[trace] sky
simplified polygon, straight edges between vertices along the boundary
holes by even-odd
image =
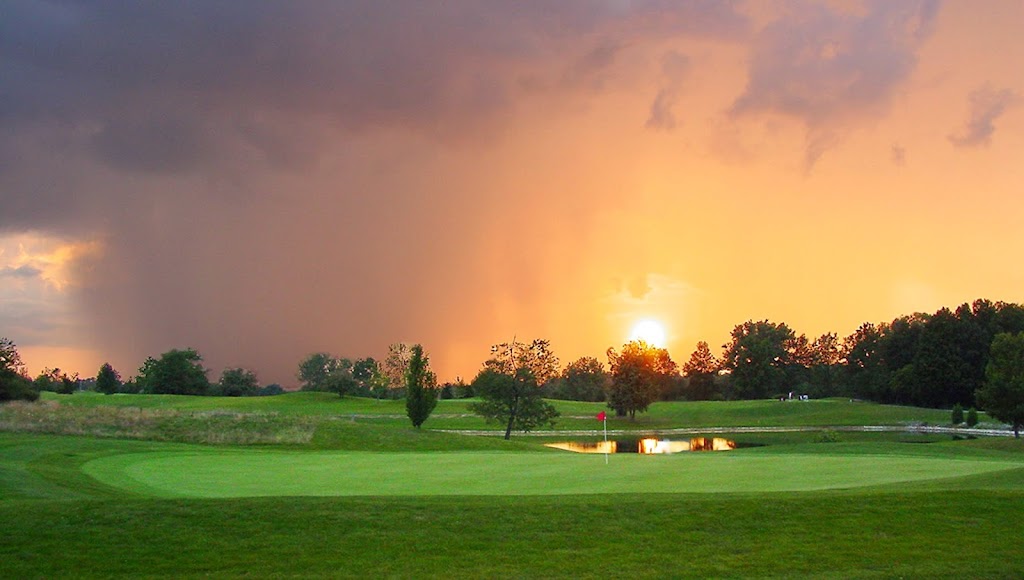
[[[228,365],[253,369],[263,382],[294,386],[298,361],[311,352],[382,359],[390,342],[422,343],[441,381],[474,376],[494,343],[545,337],[563,363],[621,347],[640,318],[661,321],[672,357],[682,364],[702,339],[717,352],[737,323],[767,319],[813,337],[983,298],[1024,303],[1024,67],[1024,4],[1018,0],[869,2],[568,0],[91,2],[8,0],[0,18],[0,333],[16,342],[31,374],[53,366],[91,376],[107,361],[128,378],[150,357],[174,348],[197,348],[215,380]]]

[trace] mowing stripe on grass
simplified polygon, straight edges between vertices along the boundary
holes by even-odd
[[[103,483],[159,497],[345,496],[504,495],[547,495],[600,493],[695,493],[804,491],[869,486],[961,476],[1019,468],[1019,462],[882,455],[773,454],[769,456],[742,453],[680,454],[669,456],[616,455],[607,466],[599,455],[480,452],[425,453],[393,453],[227,450],[213,450],[197,452],[163,452],[120,455],[96,459],[85,464],[83,470]]]

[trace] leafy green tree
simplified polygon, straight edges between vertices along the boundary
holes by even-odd
[[[498,371],[492,365],[484,368],[472,382],[473,392],[483,400],[469,405],[470,410],[483,417],[489,422],[494,421],[505,423],[506,427],[504,438],[508,441],[513,430],[527,432],[543,425],[553,425],[560,412],[541,398],[541,392],[531,370],[522,366],[512,375]]]
[[[330,391],[330,376],[339,369],[339,360],[328,353],[318,352],[309,355],[299,363],[297,377],[302,384],[301,391]]]
[[[419,428],[427,419],[437,405],[438,393],[435,374],[429,370],[429,357],[424,353],[421,345],[417,344],[411,348],[411,356],[405,382],[407,414],[414,427]]]
[[[736,394],[739,398],[750,399],[758,399],[779,394],[788,390],[786,368],[791,362],[790,342],[795,340],[794,332],[783,323],[773,323],[766,320],[757,322],[749,321],[735,327],[731,335],[732,341],[724,346],[723,366],[731,371],[731,380]]]
[[[119,391],[122,385],[121,379],[119,373],[108,363],[104,363],[99,370],[96,379],[96,391],[106,394],[113,394]]]
[[[683,375],[688,378],[687,392],[689,400],[710,400],[714,395],[716,374],[719,370],[720,364],[711,352],[708,343],[704,341],[699,341],[689,360],[683,366]]]
[[[543,385],[552,379],[557,377],[559,373],[559,360],[550,347],[550,340],[536,339],[529,343],[521,342],[514,340],[510,343],[499,343],[491,347],[491,358],[485,363],[485,367],[513,377],[519,369],[524,368],[529,369],[535,382],[539,385]]]
[[[884,363],[880,349],[880,345],[883,334],[883,329],[871,323],[864,323],[852,334],[844,339],[844,343],[848,349],[846,369],[846,378],[849,391],[856,396],[871,400],[880,401],[880,397],[889,383],[888,369]]]
[[[962,406],[958,403],[953,406],[951,413],[951,422],[953,426],[958,425],[964,422],[964,412]]]
[[[358,393],[360,385],[353,375],[354,363],[349,359],[345,358],[337,359],[337,366],[327,378],[326,389],[330,392],[337,393],[340,397],[344,397],[350,394],[355,395]]]
[[[34,401],[39,399],[39,392],[34,389],[32,381],[27,377],[8,368],[0,368],[0,403],[13,400],[21,400]]]
[[[986,370],[986,384],[976,392],[977,401],[989,415],[1012,426],[1015,436],[1019,438],[1021,428],[1024,424],[1024,333],[1013,334],[1003,333],[995,336],[992,342],[989,360]]]
[[[260,389],[258,378],[254,372],[243,368],[227,368],[222,371],[218,386],[219,395],[228,397],[251,396],[259,395]]]
[[[34,390],[56,392],[62,394],[72,394],[76,390],[78,383],[78,375],[69,376],[58,368],[45,368],[36,378],[33,382]]]
[[[384,361],[382,371],[385,377],[387,386],[387,394],[388,398],[400,398],[403,394],[405,383],[405,378],[411,358],[411,351],[412,345],[405,343],[393,343],[389,345],[387,354]]]
[[[973,380],[970,366],[965,357],[968,347],[970,327],[959,319],[948,308],[943,308],[930,317],[923,327],[910,367],[910,372],[902,383],[901,402],[930,407],[948,407],[955,403],[973,404],[973,392],[979,385]]]
[[[840,341],[835,333],[825,333],[819,337],[811,344],[812,356],[812,364],[810,368],[810,381],[814,387],[811,394],[817,397],[839,395],[840,391],[843,362],[846,355],[844,344]]]
[[[151,394],[199,395],[209,395],[210,386],[206,369],[201,365],[202,357],[193,349],[174,349],[161,354],[159,360],[149,357],[140,369],[136,381],[144,393]]]
[[[649,345],[643,341],[632,341],[624,345],[621,353],[617,353],[611,348],[607,350],[611,372],[611,385],[608,395],[608,407],[614,409],[618,416],[628,416],[634,421],[636,412],[644,412],[668,386],[670,381],[677,375],[677,365],[671,358],[667,350]]]
[[[26,400],[33,401],[39,399],[39,393],[33,387],[32,381],[25,374],[24,365],[18,352],[15,343],[6,337],[0,337],[0,403],[12,400]]]
[[[568,400],[598,402],[606,400],[606,389],[610,386],[610,376],[605,370],[603,364],[594,357],[582,357],[566,366],[559,378],[548,382],[554,386],[551,390],[551,397]]]

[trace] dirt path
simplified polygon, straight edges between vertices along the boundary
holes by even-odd
[[[896,425],[883,425],[881,426],[817,426],[795,427],[759,427],[755,426],[687,428],[641,430],[607,430],[608,436],[639,435],[697,435],[731,433],[809,432],[820,431],[857,432],[895,432],[943,434],[970,436],[1013,436],[1013,431],[1005,428],[963,428],[921,425],[900,426]],[[601,435],[605,432],[600,429],[587,430],[542,430],[525,433],[516,432],[516,436],[550,437],[555,436],[588,436]],[[472,430],[432,429],[438,432],[455,433],[471,435],[496,436],[503,436],[505,432],[498,430]]]

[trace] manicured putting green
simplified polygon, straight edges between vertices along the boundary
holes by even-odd
[[[223,450],[193,452],[160,452],[125,454],[96,459],[83,465],[84,471],[104,483],[155,497],[211,497],[401,495],[545,495],[602,493],[692,493],[800,491],[857,487],[969,475],[1022,467],[1020,462],[884,455],[768,454],[733,452],[657,456],[613,455],[606,466],[604,456],[546,453],[462,452],[440,453],[395,453]]]

